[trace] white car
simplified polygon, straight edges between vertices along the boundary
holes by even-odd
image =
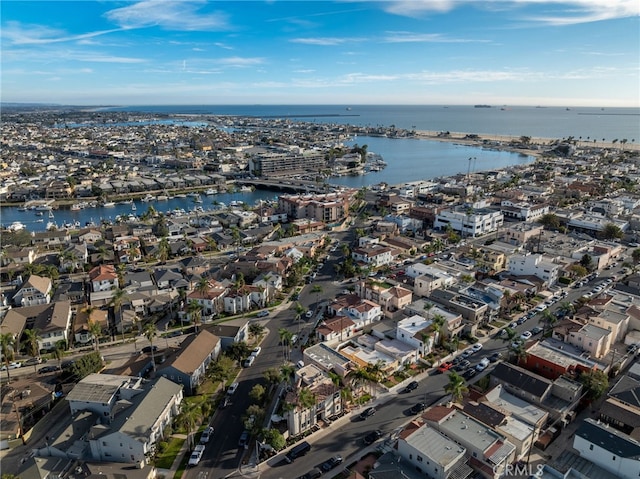
[[[9,363],[8,369],[16,369],[22,367],[22,363],[13,361]],[[7,365],[5,364],[3,364],[1,368],[0,366],[0,370],[3,371],[7,370]]]
[[[483,345],[479,343],[476,343],[471,346],[471,350],[474,352],[480,351],[483,347]]]
[[[205,449],[205,445],[204,444],[200,444],[195,447],[195,448],[191,454],[188,463],[189,466],[194,466],[198,464],[201,459]]]
[[[256,356],[252,355],[248,356],[243,362],[243,367],[247,368],[253,365],[254,361],[255,363]]]
[[[314,311],[310,310],[306,312],[305,315],[306,318],[311,318],[313,316],[313,312]]]
[[[521,334],[520,338],[525,341],[531,338],[532,337],[532,333],[529,331],[525,331]]]
[[[227,392],[228,395],[233,395],[236,391],[239,385],[239,383],[237,382],[235,382],[231,384],[228,389]]]
[[[210,439],[213,434],[214,430],[212,427],[207,427],[203,432],[200,438],[200,444],[204,444],[208,443]]]
[[[260,354],[261,350],[261,347],[257,346],[259,347],[254,348],[251,353],[251,356],[256,356],[256,357]]]

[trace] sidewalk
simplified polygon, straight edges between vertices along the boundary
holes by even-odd
[[[177,472],[184,457],[188,452],[188,443],[186,434],[174,434],[170,437],[184,439],[184,441],[179,451],[176,456],[170,469],[157,469],[158,476],[163,476],[167,479],[173,479]]]

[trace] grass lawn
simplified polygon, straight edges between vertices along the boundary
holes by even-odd
[[[168,442],[168,447],[162,454],[158,454],[155,464],[157,468],[166,469],[170,469],[177,455],[185,441],[183,438],[179,438],[171,437]]]

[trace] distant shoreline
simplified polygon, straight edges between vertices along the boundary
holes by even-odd
[[[499,145],[492,145],[510,151],[520,152],[527,155],[538,157],[542,155],[542,151],[536,149],[516,148],[510,145],[511,142],[516,141],[526,135],[494,135],[478,134],[476,138],[469,138],[470,133],[460,132],[450,132],[446,136],[440,131],[416,131],[416,137],[419,139],[438,141],[459,143],[465,145],[483,147],[485,141],[496,142],[502,143]],[[627,142],[624,146],[621,142],[614,143],[610,141],[584,141],[573,139],[576,145],[585,148],[613,148],[631,151],[640,151],[640,144]],[[561,142],[562,139],[556,138],[550,138],[530,137],[529,143],[532,145],[548,146],[556,142]]]

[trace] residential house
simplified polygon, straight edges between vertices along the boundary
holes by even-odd
[[[118,276],[113,265],[99,265],[93,268],[89,272],[89,281],[91,285],[91,291],[95,292],[112,290],[119,288]]]
[[[21,286],[13,297],[14,304],[21,306],[30,306],[43,304],[47,304],[51,301],[52,287],[52,282],[50,278],[32,274]]]
[[[222,323],[217,324],[207,329],[221,340],[221,347],[224,352],[232,343],[244,342],[248,337],[248,333],[249,321],[244,318],[240,318]]]
[[[516,254],[509,257],[508,264],[508,269],[509,273],[515,276],[520,276],[533,275],[543,280],[546,286],[554,285],[557,281],[561,268],[560,264],[555,263],[549,258],[541,254]]]
[[[418,351],[421,356],[423,356],[430,353],[437,339],[437,335],[432,328],[433,321],[425,318],[419,315],[414,315],[398,321],[396,329],[396,339],[411,346]]]
[[[194,395],[197,387],[205,377],[208,365],[217,359],[221,351],[222,343],[218,337],[204,329],[195,334],[187,336],[179,347],[174,351],[168,351],[164,352],[165,360],[156,367],[156,375],[164,377],[184,387],[184,395]]]
[[[293,437],[303,433],[317,425],[320,420],[324,421],[342,414],[342,400],[340,392],[326,372],[314,364],[308,364],[296,371],[295,376],[295,387],[288,391],[284,400],[286,403],[295,406],[287,411],[286,417],[289,435]],[[315,398],[314,404],[307,408],[303,403],[302,398],[306,392]]]
[[[599,420],[620,431],[636,440],[640,440],[640,380],[624,375],[622,375],[609,391],[606,399],[600,406],[599,411]]]
[[[421,424],[411,421],[399,435],[396,448],[403,461],[407,461],[421,476],[436,479],[448,479],[454,477],[467,477],[473,470],[467,465],[466,454],[466,448],[448,437],[444,434],[426,424]]]
[[[21,265],[32,264],[37,256],[35,248],[4,248],[2,256],[0,256],[0,265],[4,267],[12,265]]]
[[[53,230],[41,232],[36,232],[32,233],[31,245],[38,247],[44,247],[48,248],[50,247],[67,246],[71,241],[71,233],[66,229],[59,230]]]
[[[600,363],[593,359],[581,349],[575,347],[567,343],[552,338],[548,338],[543,341],[533,343],[531,346],[527,347],[527,357],[523,365],[526,369],[546,378],[553,380],[563,375],[571,375],[584,371],[588,371],[593,369],[606,370],[609,364]]]
[[[315,331],[316,336],[319,341],[324,341],[328,342],[348,340],[352,337],[355,331],[356,327],[355,323],[350,318],[343,315],[322,321],[318,326]]]
[[[574,434],[573,448],[583,457],[606,470],[614,474],[621,479],[637,479],[640,468],[640,442],[613,428],[590,418],[586,418]]]
[[[64,272],[68,272],[83,271],[85,266],[89,261],[89,253],[86,243],[81,243],[77,244],[73,244],[62,251],[59,260],[59,271]]]
[[[453,441],[466,449],[468,464],[485,478],[497,479],[503,474],[508,465],[512,464],[516,457],[516,447],[504,436],[496,432],[489,427],[460,410],[441,406],[437,406],[428,411],[422,416],[428,425],[439,431]]]
[[[248,285],[245,285],[240,287],[230,289],[223,299],[224,311],[231,314],[237,314],[249,311],[254,308],[265,308],[267,301],[267,289],[260,287]]]
[[[352,258],[357,262],[363,263],[372,268],[377,268],[389,264],[393,261],[393,249],[389,247],[385,247],[380,245],[372,245],[370,246],[354,248],[351,254]]]
[[[197,289],[190,292],[187,296],[187,305],[184,306],[188,311],[189,303],[193,301],[200,305],[202,309],[200,313],[204,316],[215,316],[224,309],[224,299],[229,290],[222,284],[213,280],[207,280],[208,287],[206,291],[201,291]]]
[[[59,301],[59,302],[14,308],[8,311],[2,323],[3,331],[5,327],[9,333],[15,334],[15,338],[19,339],[25,329],[37,329],[39,333],[38,348],[39,351],[49,351],[54,349],[59,340],[68,342],[72,316],[71,306],[69,301]]]

